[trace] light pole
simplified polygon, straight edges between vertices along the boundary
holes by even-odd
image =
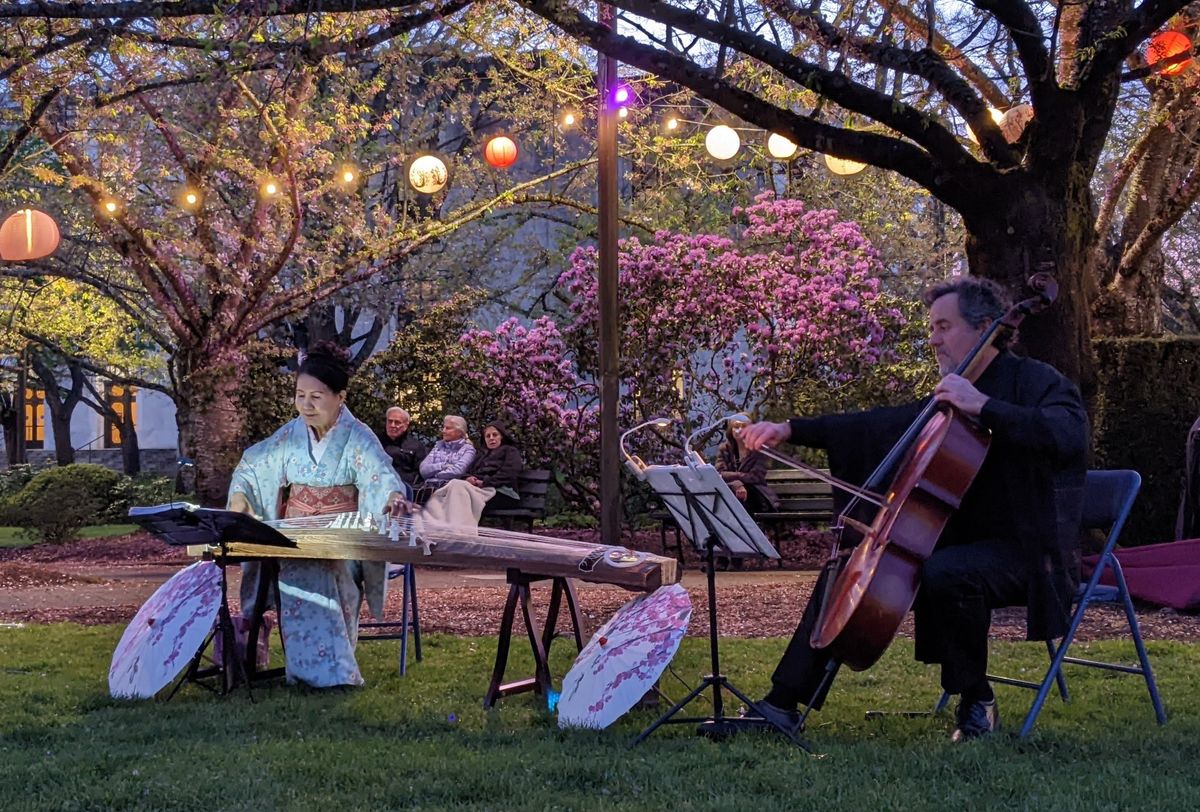
[[[615,58],[598,53],[597,89],[598,93],[598,220],[599,242],[598,280],[600,413],[600,535],[602,544],[618,545],[621,527],[620,482],[620,453],[617,424],[619,391],[618,274],[617,251],[618,207],[617,184],[617,117],[611,94],[617,82],[617,64]],[[598,3],[598,21],[615,31],[616,21],[612,7],[605,3]]]

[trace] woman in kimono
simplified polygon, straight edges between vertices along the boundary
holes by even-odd
[[[233,474],[228,501],[229,509],[253,514],[265,520],[354,511],[367,516],[406,511],[407,490],[372,429],[352,416],[345,404],[350,372],[344,351],[335,345],[320,344],[312,348],[300,366],[296,381],[295,404],[298,416],[268,438],[247,449]],[[285,645],[287,680],[317,687],[364,684],[354,655],[361,602],[364,596],[374,616],[381,617],[386,589],[385,565],[381,562],[330,560],[281,559],[279,565],[280,630]],[[259,565],[245,565],[241,603],[248,608],[256,598]]]

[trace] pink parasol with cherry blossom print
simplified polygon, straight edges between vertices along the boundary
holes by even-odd
[[[213,626],[220,606],[221,596],[219,567],[212,561],[199,561],[181,570],[159,587],[141,608],[127,627],[114,653],[109,673],[110,694],[118,698],[150,698],[180,674],[199,650]]]
[[[595,634],[580,653],[564,680],[557,707],[559,727],[605,728],[632,708],[658,679],[676,652],[688,626],[692,610],[689,594],[680,584],[672,584],[628,602]]]

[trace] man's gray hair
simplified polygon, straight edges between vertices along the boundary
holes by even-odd
[[[962,275],[950,278],[935,284],[926,289],[922,297],[923,301],[928,307],[945,295],[957,294],[959,314],[971,327],[977,329],[989,322],[997,321],[1006,313],[1010,306],[1010,298],[1005,290],[998,284],[992,280],[979,277]],[[994,343],[997,349],[1004,349],[1007,341],[1005,336],[999,335]]]
[[[384,415],[390,417],[393,412],[397,412],[405,419],[411,421],[411,416],[409,412],[403,408],[398,406],[392,406],[387,409]]]

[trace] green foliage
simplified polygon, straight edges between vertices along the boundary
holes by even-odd
[[[413,419],[413,430],[419,435],[429,438],[439,438],[444,414],[460,414],[466,416],[470,425],[475,426],[472,404],[488,398],[487,393],[475,392],[459,374],[463,354],[458,340],[467,328],[470,314],[482,303],[484,293],[473,289],[465,289],[419,313],[413,314],[411,320],[397,332],[385,350],[368,360],[351,381],[347,404],[356,417],[373,426],[381,425],[386,408],[397,404],[409,411]]]
[[[1174,538],[1174,524],[1180,501],[1185,465],[1185,448],[1188,431],[1198,416],[1197,407],[1200,402],[1200,338],[1193,336],[1150,339],[1102,339],[1095,342],[1099,379],[1093,431],[1095,457],[1093,468],[1132,468],[1140,473],[1144,482],[1121,540],[1126,545],[1166,542]]]
[[[252,341],[245,352],[250,361],[238,394],[244,414],[244,447],[267,437],[295,415],[294,401],[295,379],[293,374],[285,369],[287,362],[294,357],[294,350],[266,341]]]
[[[184,497],[175,493],[175,481],[171,477],[149,474],[141,474],[135,477],[123,477],[112,490],[110,508],[99,518],[106,521],[118,522],[126,519],[128,507],[136,505],[147,506],[160,504]]]
[[[83,526],[105,522],[119,503],[118,489],[124,475],[102,466],[84,463],[49,468],[37,474],[0,509],[0,525],[13,525],[21,527],[30,535],[48,542],[62,541],[71,537]]]
[[[169,703],[110,699],[103,678],[122,628],[58,625],[0,629],[4,677],[0,682],[0,809],[307,810],[353,808],[451,810],[738,810],[883,810],[1040,809],[1073,812],[1125,809],[1186,810],[1200,807],[1200,792],[1188,757],[1200,732],[1196,703],[1187,701],[1200,677],[1197,644],[1150,642],[1150,653],[1172,720],[1156,728],[1141,678],[1083,669],[1068,672],[1073,702],[1048,701],[1031,740],[1020,742],[1012,734],[1032,692],[1000,686],[997,690],[1007,729],[992,740],[958,746],[949,742],[950,715],[863,721],[863,708],[898,710],[932,704],[937,692],[935,671],[913,662],[911,642],[899,641],[874,668],[857,674],[844,668],[824,709],[815,716],[806,739],[821,759],[777,738],[749,733],[718,744],[695,737],[693,725],[665,726],[634,750],[628,742],[664,709],[636,711],[604,731],[559,730],[542,697],[526,694],[505,699],[491,712],[481,707],[496,640],[430,635],[423,640],[424,659],[401,678],[396,672],[396,643],[361,644],[357,652],[368,686],[351,691],[309,691],[277,684],[221,697],[188,686]],[[783,640],[724,639],[721,652],[726,673],[751,697],[765,691]],[[1045,666],[1045,651],[1039,644],[995,643],[991,662],[1001,674],[1031,673]],[[711,669],[706,640],[689,636],[671,666],[674,674],[692,684]],[[1130,653],[1127,643],[1104,641],[1080,646],[1081,656],[1120,659]],[[551,673],[560,678],[572,661],[572,647],[559,639],[550,649]],[[528,646],[514,646],[511,674],[529,673]],[[661,688],[674,699],[686,692],[669,673]],[[689,711],[709,713],[703,697]]]
[[[25,463],[10,466],[6,468],[0,469],[0,500],[6,500],[20,491],[34,476],[37,472],[33,465]]]

